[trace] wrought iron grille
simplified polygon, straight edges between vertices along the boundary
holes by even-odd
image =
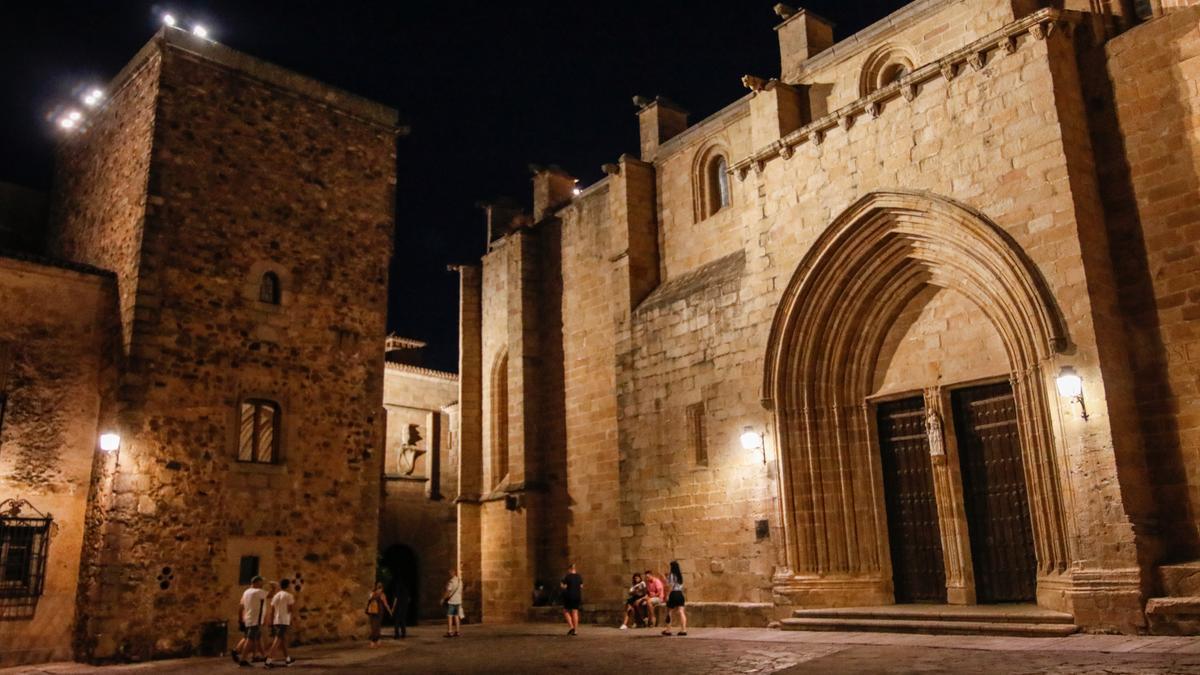
[[[36,511],[26,500],[7,499],[0,503],[0,599],[27,598],[36,598],[42,595],[45,576],[46,554],[53,525],[53,516]]]

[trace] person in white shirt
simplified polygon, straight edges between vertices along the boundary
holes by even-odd
[[[460,613],[462,602],[462,582],[456,569],[450,568],[450,578],[446,586],[443,598],[443,603],[446,607],[447,621],[447,631],[444,637],[456,637],[460,635],[459,629],[460,625]]]
[[[279,582],[279,590],[272,598],[270,604],[272,612],[272,633],[274,639],[266,654],[266,667],[274,667],[281,664],[272,660],[272,656],[277,650],[281,651],[284,658],[283,666],[290,666],[293,660],[288,653],[287,638],[287,632],[291,624],[292,614],[292,608],[295,602],[294,596],[288,591],[290,580],[284,579]]]
[[[245,628],[244,636],[231,652],[232,659],[244,667],[250,667],[250,662],[247,657],[252,657],[257,653],[261,652],[261,624],[264,614],[266,599],[266,593],[263,589],[263,580],[261,576],[255,576],[251,581],[251,586],[244,591],[239,606],[239,621]]]

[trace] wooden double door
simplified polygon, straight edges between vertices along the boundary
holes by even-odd
[[[953,427],[974,571],[976,598],[981,603],[1033,601],[1036,590],[1036,564],[1014,399],[1008,382],[955,390],[951,395]],[[946,602],[945,570],[935,472],[953,470],[944,461],[937,466],[932,462],[923,399],[919,396],[877,405],[877,421],[896,602]],[[943,504],[953,497],[943,494]]]

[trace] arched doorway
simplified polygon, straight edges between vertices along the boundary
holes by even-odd
[[[913,299],[934,289],[950,289],[967,299],[1000,336],[1009,371],[1015,434],[1028,507],[1038,578],[1062,573],[1070,560],[1068,527],[1062,503],[1061,467],[1048,415],[1053,359],[1067,344],[1067,332],[1043,279],[1010,236],[979,213],[944,198],[917,192],[875,192],[861,199],[836,218],[805,255],[783,295],[772,326],[765,360],[763,401],[774,414],[779,436],[782,504],[787,567],[775,578],[775,591],[799,605],[885,604],[894,601],[893,562],[896,551],[889,545],[887,491],[881,452],[887,452],[876,407],[869,401],[878,358],[889,329]],[[961,584],[970,574],[967,557],[945,551],[946,585]],[[939,426],[951,411],[936,411]],[[936,450],[924,444],[913,457]]]
[[[382,575],[389,598],[395,598],[400,592],[406,592],[409,601],[406,617],[406,625],[415,625],[419,619],[419,607],[420,575],[418,556],[412,548],[403,544],[396,544],[388,547],[382,555],[381,568],[386,572]]]

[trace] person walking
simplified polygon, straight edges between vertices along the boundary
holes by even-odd
[[[668,613],[668,620],[673,612],[677,615],[677,625],[679,629],[676,635],[687,636],[687,622],[686,618],[683,575],[677,561],[671,561],[669,565],[669,572],[665,584],[668,591],[667,603]],[[669,627],[661,633],[666,636],[670,636],[671,632]]]
[[[448,638],[460,636],[460,615],[462,600],[463,583],[456,569],[452,568],[449,571],[450,577],[446,585],[442,602],[446,606],[447,630],[444,636]]]
[[[296,599],[288,590],[290,583],[290,579],[282,579],[279,583],[279,591],[270,599],[272,643],[266,652],[265,666],[269,668],[281,665],[286,666],[292,665],[293,661],[288,652],[287,633],[291,625],[292,609]],[[281,664],[271,658],[277,651],[281,652],[284,660]]]
[[[404,581],[398,581],[394,586],[392,600],[388,610],[392,617],[394,632],[394,639],[406,638],[406,621],[409,603],[410,603],[410,594]]]
[[[568,572],[561,581],[563,612],[569,628],[567,635],[572,636],[577,635],[579,619],[579,611],[582,604],[582,597],[583,579],[577,572],[575,564],[571,563],[568,568]]]
[[[376,582],[374,589],[369,595],[367,600],[366,611],[370,624],[370,648],[378,647],[381,635],[382,622],[383,614],[387,606],[387,601],[382,582]]]
[[[245,626],[245,633],[243,637],[231,652],[232,659],[243,667],[251,667],[251,661],[257,653],[261,653],[261,624],[264,614],[264,608],[266,600],[266,594],[262,587],[264,582],[261,576],[254,576],[251,581],[251,585],[244,591],[239,606],[239,623]]]

